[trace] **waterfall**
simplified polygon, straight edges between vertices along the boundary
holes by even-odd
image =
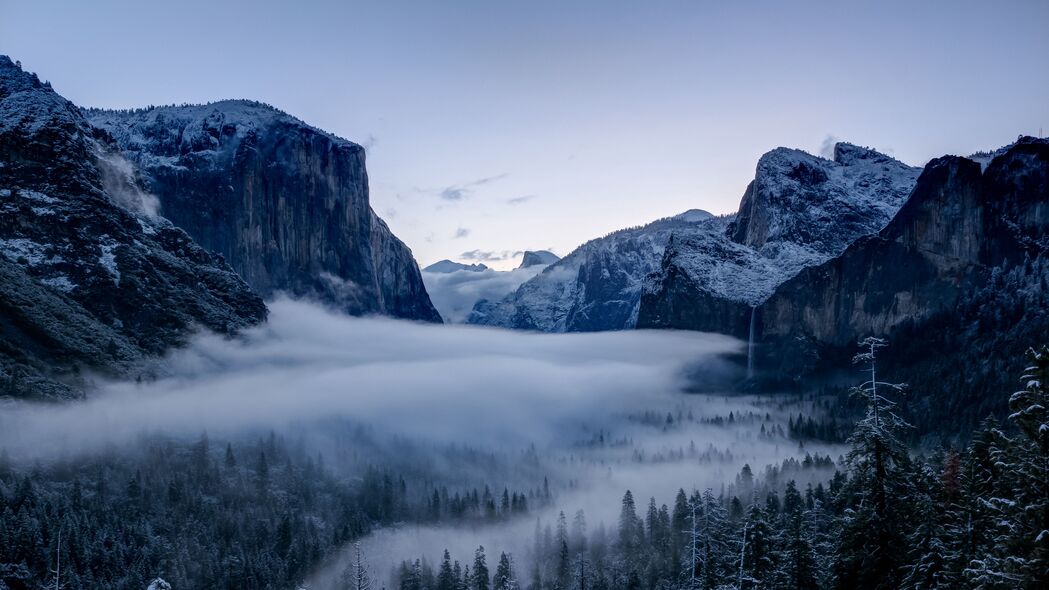
[[[757,307],[753,306],[751,311],[747,352],[747,379],[753,379],[754,375],[754,364],[755,362],[754,355],[756,316],[756,311]]]

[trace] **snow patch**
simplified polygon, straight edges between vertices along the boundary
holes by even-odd
[[[69,293],[75,289],[78,286],[70,280],[66,275],[56,275],[54,276],[40,279],[40,283],[48,286],[63,292]]]
[[[46,254],[48,246],[40,244],[28,239],[22,238],[11,238],[13,239],[0,240],[0,253],[13,262],[19,263],[20,260],[25,260],[29,266],[34,267],[52,261]]]
[[[113,280],[115,285],[119,287],[121,275],[118,268],[114,251],[120,245],[113,243],[103,243],[99,245],[101,253],[98,259],[99,264],[103,267]]]

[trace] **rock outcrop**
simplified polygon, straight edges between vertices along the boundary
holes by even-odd
[[[1041,259],[1049,252],[1049,141],[1025,137],[991,161],[984,172],[979,162],[955,156],[940,157],[927,165],[910,198],[884,230],[850,246],[844,253],[825,263],[805,270],[784,284],[760,307],[757,330],[761,362],[767,369],[783,377],[803,375],[819,368],[820,363],[840,363],[854,348],[856,340],[869,334],[893,337],[901,329],[923,325],[934,318],[956,316],[971,296],[992,283],[992,277]]]
[[[91,126],[78,108],[5,56],[0,56],[0,395],[45,398],[73,397],[82,394],[89,373],[128,377],[142,360],[182,344],[200,328],[228,334],[263,321],[267,311],[262,301],[222,258],[200,247],[188,234],[151,212],[149,200],[125,174],[126,166],[107,135]]]
[[[524,251],[522,261],[518,268],[526,268],[536,266],[543,266],[552,264],[557,262],[560,258],[551,252],[544,250],[536,251]]]
[[[764,155],[758,162],[755,178],[746,189],[738,212],[726,227],[689,235],[677,235],[665,253],[659,271],[647,280],[640,302],[638,327],[716,331],[748,339],[753,308],[770,296],[777,286],[804,269],[823,262],[841,253],[853,241],[881,230],[907,198],[920,171],[875,151],[845,143],[836,144],[832,161],[792,149],[779,148]]]
[[[158,199],[160,213],[209,249],[222,254],[255,290],[267,298],[279,292],[320,300],[352,314],[383,314],[395,317],[440,322],[440,317],[430,301],[411,252],[370,208],[364,148],[317,129],[264,104],[234,100],[202,105],[160,107],[128,111],[85,110],[89,122],[111,134],[125,157],[134,164],[146,189]]]

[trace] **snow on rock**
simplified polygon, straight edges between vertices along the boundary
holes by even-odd
[[[634,326],[644,276],[659,268],[664,249],[671,235],[675,233],[705,232],[710,225],[723,227],[725,220],[703,212],[692,211],[685,215],[661,219],[644,226],[621,230],[586,243],[556,262],[499,301],[479,301],[468,319],[469,323],[554,332],[624,329]]]
[[[103,269],[107,272],[112,279],[115,285],[119,287],[120,281],[120,273],[117,267],[116,257],[114,251],[119,245],[113,242],[103,243],[99,246],[101,253],[98,260]],[[105,239],[109,236],[103,236]]]
[[[221,258],[205,250],[165,219],[145,217],[123,203],[106,178],[105,155],[116,153],[110,137],[90,125],[81,110],[5,56],[0,56],[0,307],[12,311],[8,329],[0,330],[0,374],[6,375],[0,395],[46,398],[81,396],[90,385],[84,373],[113,377],[131,375],[141,361],[184,343],[198,329],[208,329],[227,334],[262,321],[267,313],[264,304]],[[132,191],[136,177],[126,169],[121,181]]]
[[[157,577],[149,585],[146,590],[172,590],[172,586],[167,582],[161,578]]]
[[[718,218],[702,210],[693,210],[640,227],[623,230],[585,244],[500,301],[479,303],[469,321],[473,323],[556,332],[670,326],[674,323],[667,299],[670,279],[688,282],[688,288],[748,309],[768,298],[777,286],[803,269],[840,254],[849,244],[884,227],[907,198],[921,170],[873,150],[839,142],[832,161],[794,149],[778,148],[760,158],[753,182],[747,187],[738,214]],[[710,303],[692,298],[696,305]]]
[[[83,115],[119,146],[119,157],[99,159],[107,189],[131,210],[149,211],[158,205],[161,214],[184,230],[205,248],[221,254],[252,288],[266,298],[280,293],[323,301],[352,315],[383,314],[404,318],[441,321],[430,302],[412,253],[371,209],[363,146],[323,131],[266,104],[244,100],[225,100],[203,105],[166,106],[117,111],[86,109]],[[145,191],[137,191],[132,173],[136,171]]]

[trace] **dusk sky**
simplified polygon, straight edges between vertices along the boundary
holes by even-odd
[[[874,147],[916,166],[945,153],[964,154],[1003,146],[1022,134],[1038,134],[1049,128],[1049,1],[986,2],[690,2],[536,1],[356,2],[100,1],[0,0],[0,49],[80,105],[117,108],[238,98],[260,100],[367,148],[373,208],[412,249],[422,266],[442,258],[477,259],[501,268],[515,267],[514,251],[545,248],[563,255],[590,238],[696,207],[720,214],[734,211],[761,154],[779,145],[817,153],[834,138]]]

